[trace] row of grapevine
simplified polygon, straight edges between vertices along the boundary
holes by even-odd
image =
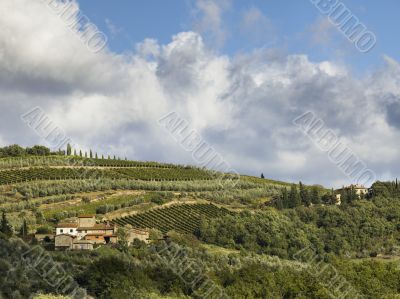
[[[165,233],[172,230],[184,233],[193,233],[199,226],[202,217],[209,218],[213,218],[220,217],[231,212],[223,208],[219,208],[212,204],[179,204],[164,208],[154,209],[147,212],[115,219],[113,222],[121,226],[130,225],[137,228],[152,228],[157,229]]]
[[[126,160],[106,159],[85,158],[73,156],[27,156],[21,157],[0,158],[0,169],[28,167],[61,166],[71,166],[80,167],[78,166],[120,167],[161,168],[191,168],[193,167],[153,162],[131,161]]]
[[[74,179],[78,180],[107,178],[114,179],[127,179],[149,181],[175,181],[208,180],[212,180],[212,176],[208,172],[197,169],[189,168],[164,169],[148,168],[143,168],[139,169],[133,168],[130,169],[124,168],[98,169],[94,168],[50,168],[35,168],[8,170],[0,171],[0,185],[4,185],[21,182],[40,180],[59,180]]]
[[[143,169],[137,168],[122,168],[118,169],[113,169],[120,174],[127,175],[125,176],[130,177],[139,178],[143,180],[203,180],[212,179],[212,175],[208,172],[200,169],[190,168],[163,169],[151,168]]]

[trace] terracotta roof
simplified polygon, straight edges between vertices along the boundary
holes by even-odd
[[[113,225],[101,224],[95,224],[94,226],[90,227],[78,227],[78,231],[87,230],[109,230],[114,229],[114,227]]]
[[[104,236],[104,233],[96,233],[98,234],[94,233],[90,233],[92,234],[86,234],[85,237],[88,236]]]
[[[82,214],[77,216],[79,217],[77,218],[91,218],[95,217],[95,214]]]
[[[55,227],[60,228],[77,228],[78,226],[78,224],[76,223],[60,223]]]

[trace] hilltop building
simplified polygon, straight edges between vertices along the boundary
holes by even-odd
[[[354,190],[355,194],[360,198],[364,195],[367,195],[369,192],[369,188],[359,184],[350,184],[352,185],[344,186],[342,188],[335,190],[336,200],[337,200],[336,204],[339,205],[341,204],[341,197],[343,193],[344,192]]]
[[[118,240],[116,233],[117,231],[117,226],[108,222],[102,223],[96,223],[95,215],[79,215],[77,222],[61,223],[57,225],[55,237],[55,250],[67,250],[71,249],[80,250],[92,250],[95,245],[116,244]],[[149,238],[149,231],[145,229],[141,229],[130,227],[126,228],[128,245],[132,243],[134,239],[138,239],[147,243]]]

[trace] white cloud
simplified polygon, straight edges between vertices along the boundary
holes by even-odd
[[[39,0],[0,1],[0,107],[1,143],[5,141],[27,145],[43,141],[20,121],[20,115],[38,104],[70,135],[74,142],[86,148],[91,147],[100,153],[110,153],[145,160],[160,160],[181,163],[195,163],[156,122],[160,117],[170,111],[178,111],[234,167],[244,173],[259,174],[263,171],[266,176],[294,181],[302,180],[308,183],[322,183],[328,186],[348,180],[292,123],[292,119],[310,109],[324,120],[325,124],[347,140],[349,146],[380,176],[395,175],[400,163],[397,151],[400,123],[396,121],[400,96],[400,66],[395,60],[386,57],[386,63],[381,69],[362,79],[355,79],[344,66],[331,61],[311,62],[306,55],[286,55],[268,50],[260,50],[234,57],[217,54],[208,47],[199,33],[183,32],[176,34],[169,43],[164,44],[148,39],[137,45],[136,53],[118,55],[107,50],[97,54],[91,53],[65,24]],[[215,7],[207,1],[200,1],[217,24],[221,11],[215,14],[211,12]]]
[[[231,0],[196,0],[195,19],[194,27],[197,32],[210,38],[210,42],[215,46],[220,47],[224,44],[227,38],[228,34],[227,30],[223,24],[223,15],[225,11],[229,8],[231,4]]]

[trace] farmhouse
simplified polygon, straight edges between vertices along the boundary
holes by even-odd
[[[117,242],[115,225],[108,223],[96,223],[95,215],[79,215],[77,222],[71,223],[61,223],[56,226],[55,246],[56,250],[66,250],[70,249],[85,250],[89,250],[93,249],[93,245],[98,244],[116,243]]]
[[[67,222],[58,224],[56,228],[55,243],[55,250],[68,250],[72,249],[77,250],[92,250],[95,245],[113,244],[117,243],[118,238],[116,234],[117,230],[117,226],[108,222],[96,223],[95,215],[79,215],[77,221],[78,222]],[[126,228],[126,238],[129,245],[136,239],[149,243],[149,229],[144,229],[134,228],[129,225]]]
[[[55,236],[55,249],[58,250],[66,250],[71,249],[73,244],[77,237],[73,235],[67,234],[60,234]]]
[[[61,223],[56,226],[56,235],[67,234],[75,236],[77,236],[77,233],[78,223]]]
[[[93,250],[93,244],[95,244],[91,241],[85,240],[78,240],[74,242],[73,241],[72,248],[70,249],[79,250]]]
[[[128,244],[132,244],[135,239],[137,239],[146,243],[149,243],[149,230],[147,229],[142,229],[134,228],[130,226],[126,228],[127,232],[127,240]]]
[[[340,205],[341,203],[341,196],[343,192],[354,190],[354,191],[358,196],[360,198],[364,195],[368,194],[369,190],[368,188],[362,185],[356,184],[350,184],[352,185],[344,186],[342,188],[335,190],[336,198],[337,202],[336,204]]]

